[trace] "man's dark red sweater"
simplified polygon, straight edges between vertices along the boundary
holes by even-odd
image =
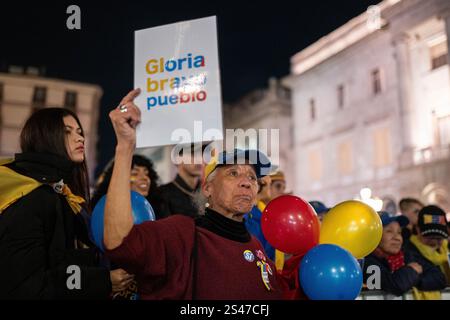
[[[267,258],[259,241],[248,233],[244,224],[227,218],[212,210],[207,210],[206,215],[195,220],[182,215],[175,215],[162,220],[135,225],[119,247],[106,252],[107,256],[130,273],[135,274],[138,284],[141,299],[225,299],[230,300],[239,299],[254,300],[263,299],[270,300],[283,298],[283,290],[286,286],[271,261]],[[292,271],[296,273],[296,265]]]

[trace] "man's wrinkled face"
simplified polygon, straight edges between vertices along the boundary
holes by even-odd
[[[211,208],[221,213],[231,214],[242,219],[243,215],[248,214],[256,202],[256,198],[258,187],[257,177],[252,165],[227,165],[216,168],[216,172],[214,177],[211,181],[207,182],[204,188],[204,194],[208,197]]]

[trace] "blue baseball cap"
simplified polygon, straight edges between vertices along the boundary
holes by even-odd
[[[213,159],[209,164],[205,166],[205,170],[204,179],[206,179],[217,167],[225,165],[244,164],[248,164],[253,165],[257,177],[261,178],[270,174],[274,169],[269,158],[262,152],[258,150],[247,150],[235,149],[231,152],[221,152],[217,158]]]
[[[384,227],[395,221],[399,223],[400,227],[402,227],[402,228],[408,225],[409,223],[409,219],[405,216],[402,215],[398,216],[393,216],[388,213],[389,212],[382,211],[380,213],[379,211],[380,218],[382,222],[383,227]]]
[[[331,209],[327,207],[326,208],[325,204],[319,201],[310,201],[309,204],[313,207],[317,214],[322,214],[326,213]]]

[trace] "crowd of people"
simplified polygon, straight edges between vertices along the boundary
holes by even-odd
[[[140,112],[133,102],[140,90],[132,90],[110,114],[117,141],[114,158],[96,181],[94,193],[90,193],[85,156],[83,130],[76,113],[60,108],[47,108],[37,111],[27,120],[20,137],[21,153],[0,163],[0,299],[266,299],[305,299],[298,278],[301,256],[285,254],[272,246],[265,238],[261,228],[261,216],[268,202],[286,193],[286,178],[282,171],[273,169],[265,154],[257,150],[235,150],[220,153],[207,164],[197,164],[195,147],[190,154],[180,154],[175,180],[160,186],[158,175],[151,160],[135,153],[136,127],[140,121]],[[400,200],[401,216],[380,212],[383,229],[382,239],[377,249],[364,259],[363,268],[364,281],[369,282],[369,266],[378,266],[381,272],[381,289],[399,296],[412,289],[416,299],[439,299],[441,290],[450,283],[448,247],[448,225],[444,210],[434,205],[425,206],[416,199],[409,198]],[[147,198],[155,213],[156,220],[137,225],[133,223],[130,189]],[[92,240],[90,217],[93,207],[107,194],[104,215],[104,249],[97,248]],[[67,284],[71,275],[67,268],[74,265],[80,268],[81,279],[72,286]],[[310,201],[320,220],[331,209],[319,201]]]
[[[399,296],[411,291],[416,300],[428,299],[435,300],[441,298],[441,291],[450,284],[449,252],[448,239],[449,235],[448,231],[449,227],[445,212],[440,208],[434,205],[424,206],[419,200],[412,198],[404,198],[400,202],[401,215],[393,216],[386,212],[381,212],[381,219],[383,227],[382,238],[378,246],[370,255],[365,258],[363,275],[368,283],[371,272],[366,271],[372,266],[378,266],[381,272],[380,289],[388,293]]]

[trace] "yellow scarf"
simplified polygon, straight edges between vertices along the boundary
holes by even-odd
[[[422,243],[416,235],[412,235],[410,239],[411,243],[413,243],[421,254],[423,256],[430,261],[435,265],[439,266],[442,271],[446,277],[448,284],[450,281],[450,268],[448,260],[448,241],[444,240],[439,250],[436,250]],[[441,300],[441,295],[440,291],[421,291],[414,287],[413,292],[414,298],[417,300]]]
[[[3,165],[5,164],[13,162],[13,159],[9,159],[5,160],[0,160],[0,215],[12,204],[42,185],[43,184],[29,177],[22,175]],[[68,203],[75,214],[79,213],[81,210],[81,204],[85,202],[83,198],[75,195],[72,193],[69,187],[61,182],[61,190],[58,192],[56,187],[53,184],[52,186],[56,192],[61,193],[64,195]]]
[[[285,254],[277,249],[275,249],[275,265],[277,270],[280,271],[283,269],[285,260]],[[267,205],[263,202],[258,200],[257,205],[258,208],[262,213]]]

